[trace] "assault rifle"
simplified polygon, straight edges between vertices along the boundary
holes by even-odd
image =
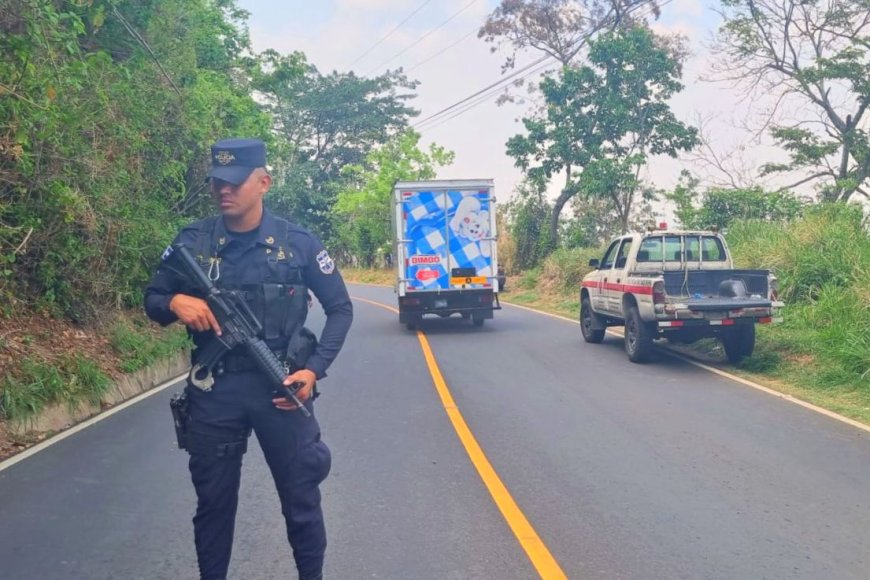
[[[217,364],[225,354],[236,348],[244,350],[258,369],[266,375],[277,391],[294,404],[304,416],[311,417],[310,413],[298,398],[296,393],[305,384],[298,381],[289,386],[282,384],[290,372],[301,368],[313,348],[313,334],[303,328],[292,338],[288,353],[290,357],[285,366],[261,338],[257,338],[263,327],[247,304],[242,294],[236,290],[222,290],[216,287],[196,261],[188,248],[183,244],[176,244],[171,247],[165,264],[188,281],[201,293],[215,317],[222,331],[219,337],[216,333],[202,351],[197,353],[196,362],[191,369],[189,377],[192,384],[205,391],[210,391],[214,383],[213,372]]]

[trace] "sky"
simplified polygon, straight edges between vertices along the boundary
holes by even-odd
[[[498,81],[506,52],[491,52],[492,45],[477,38],[476,32],[500,2],[493,0],[238,0],[238,5],[250,13],[249,24],[253,48],[259,52],[269,48],[285,53],[300,50],[323,73],[352,70],[360,76],[373,76],[401,66],[411,78],[421,82],[412,105],[422,112],[412,125]],[[715,0],[660,0],[662,15],[652,26],[657,32],[683,34],[688,38],[691,55],[684,66],[684,91],[672,98],[672,107],[679,120],[697,126],[702,119],[703,131],[712,136],[711,143],[720,157],[733,154],[736,168],[750,170],[764,162],[785,160],[782,153],[744,127],[757,121],[754,106],[729,84],[702,80],[710,71],[712,60],[710,44],[720,22]],[[499,199],[509,197],[523,177],[504,150],[509,137],[524,131],[519,118],[528,114],[530,105],[497,105],[494,97],[445,122],[423,124],[420,129],[423,145],[434,142],[456,153],[454,164],[438,171],[439,179],[494,178]],[[700,176],[703,184],[724,180],[724,174],[706,169],[703,163],[687,158],[674,160],[666,157],[651,159],[644,178],[660,188],[671,188],[677,183],[681,169],[690,169]],[[543,53],[532,51],[520,55],[517,67],[538,59]],[[558,181],[551,185],[550,195],[558,193]]]

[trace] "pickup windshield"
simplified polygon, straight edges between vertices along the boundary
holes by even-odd
[[[683,249],[685,249],[685,261],[726,261],[725,249],[720,239],[715,236],[693,235],[682,236],[676,235],[647,237],[643,240],[636,259],[638,263],[649,262],[682,262]]]

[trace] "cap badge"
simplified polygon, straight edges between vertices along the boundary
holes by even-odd
[[[223,150],[225,151],[221,151],[215,155],[215,159],[219,164],[223,165],[227,165],[235,160],[235,156],[228,151]]]

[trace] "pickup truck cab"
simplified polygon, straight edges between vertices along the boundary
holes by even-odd
[[[769,270],[736,270],[724,238],[716,231],[686,231],[652,230],[647,232],[627,234],[613,240],[601,260],[594,259],[588,264],[595,269],[583,278],[580,293],[580,321],[583,338],[590,343],[600,343],[608,326],[625,325],[625,351],[632,362],[643,362],[651,357],[653,339],[664,338],[679,343],[690,343],[703,338],[715,337],[722,341],[729,361],[736,363],[753,353],[755,341],[755,324],[778,322],[777,311],[783,304],[778,301],[776,278]]]

